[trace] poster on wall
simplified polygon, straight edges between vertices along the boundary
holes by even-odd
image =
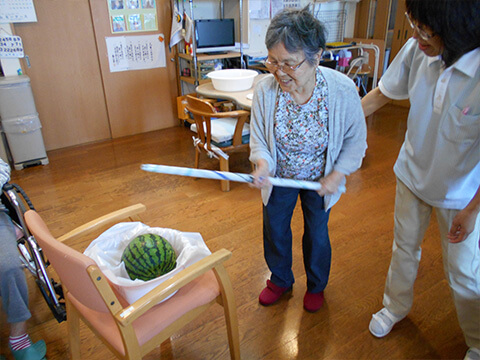
[[[106,37],[107,52],[109,61],[110,72],[115,72],[133,70],[151,69],[153,68],[166,67],[165,46],[164,38],[163,34],[157,34],[155,35],[124,36]]]
[[[112,33],[123,33],[145,31],[158,31],[158,24],[156,6],[156,0],[107,0]]]
[[[33,0],[0,0],[0,23],[16,23],[33,22],[37,22],[36,12],[34,7]]]

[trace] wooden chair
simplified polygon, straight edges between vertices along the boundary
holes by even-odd
[[[350,61],[350,66],[346,74],[349,77],[353,80],[361,97],[365,96],[368,93],[367,88],[368,77],[371,71],[371,69],[368,63],[368,59],[364,56],[360,56]]]
[[[223,265],[224,261],[231,257],[231,253],[224,249],[218,251],[186,268],[146,294],[132,304],[128,304],[109,283],[106,277],[92,259],[61,242],[91,234],[107,224],[111,224],[127,218],[137,220],[137,214],[146,209],[141,203],[110,214],[88,223],[56,240],[51,234],[40,216],[33,209],[25,213],[26,224],[58,274],[65,289],[67,312],[67,322],[71,359],[82,359],[80,352],[79,319],[82,319],[119,359],[140,359],[215,303],[221,304],[224,308],[231,359],[240,359],[238,327],[235,301],[229,277]],[[164,299],[178,290],[172,297],[159,304]],[[206,353],[203,358],[209,358]]]
[[[191,95],[187,95],[187,108],[193,115],[195,122],[192,126],[197,135],[194,139],[194,145],[196,149],[195,160],[195,168],[199,168],[199,161],[200,155],[203,151],[210,157],[215,157],[220,161],[220,171],[229,171],[229,154],[236,152],[249,152],[249,129],[248,124],[250,112],[245,110],[240,110],[224,112],[217,112],[211,101],[207,99],[201,99]],[[221,180],[221,188],[224,192],[230,190],[229,180]]]

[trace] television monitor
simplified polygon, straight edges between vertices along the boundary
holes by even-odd
[[[234,19],[199,19],[195,21],[195,32],[196,48],[198,53],[223,53],[229,51],[235,50],[235,38]]]

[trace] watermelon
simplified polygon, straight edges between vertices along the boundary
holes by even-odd
[[[176,267],[176,254],[171,244],[164,237],[154,234],[144,234],[137,237],[130,241],[123,253],[121,259],[124,262],[127,273],[132,280],[138,279],[147,281],[168,273]]]

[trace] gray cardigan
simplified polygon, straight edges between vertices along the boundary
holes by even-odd
[[[335,70],[321,66],[321,71],[327,82],[328,94],[329,119],[328,120],[329,134],[325,173],[329,175],[334,169],[348,176],[360,167],[367,147],[366,138],[366,124],[359,96],[353,81],[343,74]],[[276,166],[276,145],[273,127],[277,92],[279,86],[273,75],[269,75],[258,82],[255,88],[251,111],[250,132],[250,161],[255,163],[260,159],[267,160],[271,176],[275,176]],[[342,193],[338,192],[334,194],[325,196],[325,209],[330,209],[339,199]],[[272,190],[272,186],[262,189],[262,203],[267,204]],[[343,185],[347,182],[343,180]]]

